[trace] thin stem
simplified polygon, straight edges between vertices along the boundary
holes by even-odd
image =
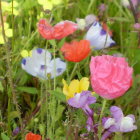
[[[54,44],[53,48],[54,58],[54,91],[56,87],[56,66],[55,53],[56,49]]]
[[[128,0],[133,14],[135,21],[135,23],[138,23],[138,20],[137,15],[135,9],[131,0]]]
[[[138,23],[139,21],[139,19],[138,19],[136,11],[133,4],[131,0],[129,0],[130,7],[134,17],[135,23]],[[138,45],[140,45],[140,32],[139,30],[138,34],[139,42],[138,40]]]
[[[10,87],[12,92],[13,99],[13,103],[14,103],[19,116],[19,121],[22,128],[22,122],[20,110],[16,99],[16,95],[13,83],[12,74],[12,69],[10,59],[10,51],[7,44],[6,44],[5,48],[6,58],[8,70],[8,75],[7,76]],[[4,39],[4,43],[8,42],[6,40],[6,39],[4,27],[4,23],[3,19],[2,10],[1,0],[0,1],[0,15],[2,27],[2,34]],[[12,1],[12,13],[13,11],[13,0]],[[7,95],[9,96],[10,99],[11,97],[11,93]],[[9,109],[8,110],[9,112]]]
[[[102,125],[102,119],[104,111],[107,101],[106,99],[103,100],[102,109],[100,115],[99,121],[98,134],[99,140],[101,139],[102,127],[101,123]]]
[[[69,81],[71,81],[73,77],[76,70],[79,63],[76,63],[70,76]]]

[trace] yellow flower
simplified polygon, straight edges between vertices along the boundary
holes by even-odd
[[[44,10],[49,9],[47,10],[52,10],[52,8],[56,5],[58,5],[62,3],[64,1],[60,0],[38,0],[38,2],[41,6],[42,5]]]
[[[2,8],[4,15],[5,13],[12,14],[12,2],[8,3],[10,2],[2,1]],[[14,0],[13,3],[13,13],[16,17],[19,13],[19,9],[18,11],[19,3],[18,2]]]
[[[87,77],[83,77],[80,81],[78,80],[72,80],[69,85],[68,85],[64,79],[62,81],[64,86],[63,87],[63,93],[66,95],[67,99],[74,97],[75,93],[82,93],[80,92],[88,90],[89,86],[89,79]]]
[[[8,23],[4,23],[4,28],[6,37],[10,38],[11,37],[13,36],[13,32],[11,28],[9,28],[9,24]],[[4,41],[2,31],[2,27],[0,27],[0,44],[4,44]]]
[[[32,51],[22,50],[21,53],[20,53],[23,58],[27,57],[31,57],[32,55]]]

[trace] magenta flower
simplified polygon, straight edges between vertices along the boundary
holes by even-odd
[[[137,127],[138,126],[134,125],[135,121],[135,119],[134,115],[130,115],[124,116],[123,112],[122,111],[119,107],[115,106],[112,106],[110,109],[110,110],[112,117],[110,118],[103,118],[102,123],[103,123],[103,127],[108,130],[103,134],[103,135],[101,140],[105,140],[112,132],[129,132],[137,129]]]
[[[86,114],[88,118],[86,123],[87,125],[86,127],[88,131],[91,131],[92,130],[94,126],[93,125],[93,111],[94,110],[90,109],[89,105],[94,103],[96,102],[96,98],[92,96],[90,91],[83,91],[80,95],[79,93],[75,94],[75,95],[74,97],[69,99],[68,102],[69,105],[76,108],[80,108],[83,109],[83,110]]]

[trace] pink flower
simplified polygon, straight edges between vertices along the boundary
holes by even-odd
[[[102,97],[108,99],[113,99],[121,96],[129,89],[132,84],[132,74],[133,70],[132,68],[128,66],[128,64],[125,59],[126,58],[121,57],[117,57],[106,55],[102,55],[104,56],[100,56],[92,57],[91,59],[90,66],[91,78],[91,82],[93,90]]]
[[[134,23],[134,28],[138,30],[139,28],[140,30],[140,23],[136,23],[135,25]]]

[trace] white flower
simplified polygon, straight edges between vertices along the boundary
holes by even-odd
[[[93,49],[99,50],[105,48],[110,47],[114,45],[115,45],[115,41],[113,41],[111,37],[102,27],[99,22],[95,21],[97,22],[94,22],[93,24],[89,29],[85,37],[85,39],[90,41],[90,44]]]
[[[123,117],[121,120],[120,127],[120,131],[123,132],[129,132],[137,129],[137,128],[133,123],[136,121],[131,118],[133,117],[125,116],[127,117]]]
[[[66,67],[66,63],[61,60],[60,58],[52,59],[51,54],[47,51],[43,49],[39,48],[32,50],[32,56],[24,58],[23,57],[22,63],[22,67],[25,71],[33,76],[38,77],[42,79],[48,79],[47,75],[50,75],[51,78],[53,78],[60,75],[65,71]]]
[[[128,7],[129,5],[129,1],[127,0],[121,0],[121,4],[125,7]]]

